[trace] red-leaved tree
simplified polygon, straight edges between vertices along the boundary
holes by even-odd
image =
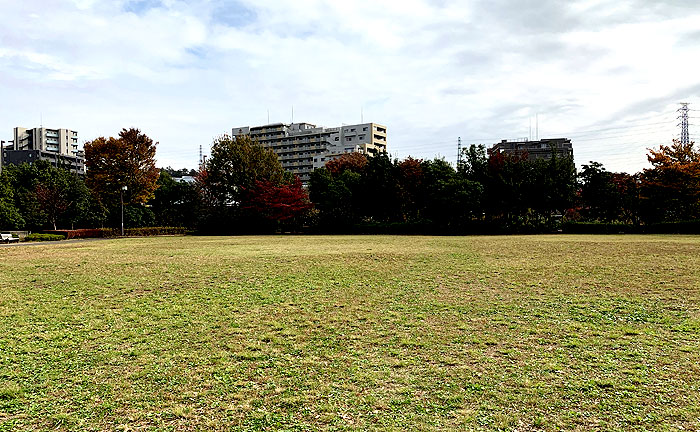
[[[309,199],[308,193],[304,188],[298,176],[291,184],[276,184],[267,180],[257,180],[253,188],[248,191],[243,208],[256,213],[268,220],[283,223],[293,224],[301,221],[304,217],[308,216],[313,206]]]

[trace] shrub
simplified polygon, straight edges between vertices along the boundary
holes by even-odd
[[[40,241],[58,241],[66,239],[65,235],[53,234],[38,233],[34,233],[26,236],[24,240],[29,242]]]

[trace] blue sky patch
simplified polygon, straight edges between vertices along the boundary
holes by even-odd
[[[231,27],[243,27],[256,21],[257,17],[257,13],[236,1],[218,1],[212,12],[212,20],[217,23]]]
[[[161,7],[162,5],[161,0],[130,0],[124,4],[123,9],[124,11],[129,12],[140,15],[152,9]]]

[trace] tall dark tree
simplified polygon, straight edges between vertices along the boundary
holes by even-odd
[[[63,228],[74,228],[76,223],[84,219],[89,205],[89,192],[84,182],[75,174],[61,168],[56,168],[48,164],[43,165],[40,161],[37,165],[37,180],[34,191],[40,210],[55,231],[60,223]]]
[[[589,164],[583,165],[583,169],[578,175],[580,183],[580,207],[579,212],[585,220],[594,221],[636,223],[638,218],[638,209],[639,193],[637,181],[637,177],[624,173],[613,173],[606,170],[601,163],[591,161]]]
[[[430,161],[423,161],[422,166],[423,175],[420,198],[421,206],[421,216],[435,228],[444,231],[458,232],[466,226],[476,217],[480,206],[483,189],[482,185],[466,178],[460,174],[444,159],[437,159]]]
[[[32,230],[64,228],[70,228],[84,223],[89,205],[89,193],[83,181],[75,174],[63,168],[57,167],[46,161],[38,161],[32,164],[23,164],[16,166],[7,166],[3,171],[3,176],[5,183],[11,190],[15,208],[19,213],[25,229]]]
[[[197,222],[200,209],[200,202],[198,192],[195,184],[191,183],[175,181],[168,172],[167,170],[162,170],[158,182],[158,188],[156,189],[154,197],[149,203],[154,214],[155,224],[159,226],[172,226],[194,228]]]
[[[423,161],[409,157],[401,161],[396,163],[396,174],[398,193],[398,200],[400,207],[400,214],[401,220],[405,222],[414,221],[419,221],[421,217],[420,195],[423,185]]]
[[[319,212],[319,224],[321,229],[329,231],[343,231],[362,221],[361,213],[363,186],[361,174],[350,169],[344,169],[334,176],[327,168],[317,169],[311,173],[309,188],[310,198]]]
[[[401,220],[400,214],[401,206],[399,192],[399,186],[397,176],[397,171],[394,163],[387,153],[380,153],[368,158],[368,162],[363,171],[362,176],[362,194],[355,197],[360,199],[361,207],[360,211],[367,221],[378,222],[393,222]]]
[[[24,219],[16,206],[14,201],[13,178],[15,170],[5,168],[0,175],[0,230],[13,230],[22,228],[26,225]]]

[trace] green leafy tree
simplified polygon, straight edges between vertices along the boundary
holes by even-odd
[[[158,182],[158,187],[155,192],[154,198],[149,202],[155,218],[155,224],[159,226],[182,226],[190,228],[195,228],[200,208],[199,196],[196,186],[191,183],[175,181],[171,176],[167,170],[162,170]]]
[[[39,207],[54,230],[60,224],[65,228],[74,228],[76,223],[82,219],[88,207],[89,192],[84,182],[75,174],[65,169],[54,167],[50,165],[37,164],[37,182],[35,186],[35,193]]]
[[[285,173],[275,154],[270,150],[265,148],[254,142],[247,136],[240,136],[232,137],[225,136],[215,140],[211,150],[211,155],[204,168],[206,175],[203,186],[207,188],[209,194],[217,206],[238,206],[243,198],[245,191],[253,188],[256,181],[269,181],[275,184],[280,184],[285,177]]]
[[[25,221],[15,205],[14,198],[14,194],[12,186],[12,177],[14,174],[14,170],[10,169],[4,169],[0,175],[0,230],[22,229],[25,225]]]
[[[436,229],[443,231],[457,231],[462,229],[478,216],[483,188],[481,184],[470,180],[461,175],[444,159],[435,159],[422,162],[422,173],[423,171],[421,198],[422,209],[421,214]]]
[[[3,175],[12,191],[15,207],[19,212],[24,223],[25,229],[36,230],[48,228],[56,229],[57,227],[70,228],[84,223],[89,205],[89,193],[82,179],[65,168],[57,167],[46,161],[38,161],[32,164],[23,164],[16,166],[8,166],[3,171]]]
[[[197,176],[197,184],[203,206],[203,216],[200,222],[201,228],[205,230],[230,231],[258,230],[255,219],[260,220],[262,216],[243,211],[247,192],[254,188],[257,181],[266,181],[278,186],[284,181],[292,180],[291,174],[285,172],[275,154],[271,151],[254,142],[247,136],[232,137],[224,136],[214,140],[210,157]]]

